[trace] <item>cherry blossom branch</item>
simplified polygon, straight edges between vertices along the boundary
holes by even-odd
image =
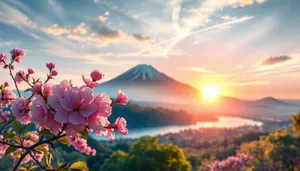
[[[12,59],[12,63],[11,61],[10,64],[8,66],[9,71],[10,75],[11,76],[17,91],[19,97],[21,97],[21,93],[20,92],[17,84],[14,76],[13,75],[11,68],[11,66],[14,61]],[[7,64],[4,60],[4,64],[7,65]]]
[[[15,165],[12,171],[16,171],[23,160],[27,155],[28,153],[28,151],[24,152],[26,153],[23,153],[18,161]]]
[[[52,141],[58,140],[58,139],[66,136],[66,134],[59,135],[64,131],[61,131],[57,136],[53,136],[53,137],[47,140],[44,140],[40,139],[40,141],[30,147],[27,147],[29,148],[22,146],[24,147],[20,146],[20,147],[18,145],[18,148],[21,148],[25,149],[26,151],[20,158],[18,162],[15,166],[13,170],[13,171],[17,171],[16,170],[21,163],[24,158],[28,153],[34,161],[38,164],[41,169],[48,171],[52,171],[47,169],[38,162],[40,161],[37,161],[31,153],[32,152],[34,151],[34,148],[42,144],[47,144],[52,143]],[[24,157],[22,156],[25,154],[27,154]]]
[[[46,171],[53,171],[49,169],[48,169],[39,162],[32,154],[32,153],[29,152],[29,154],[36,164],[42,169]]]
[[[0,134],[2,134],[2,132],[5,128],[7,126],[15,120],[13,119],[9,121],[4,125],[3,126],[0,130]]]

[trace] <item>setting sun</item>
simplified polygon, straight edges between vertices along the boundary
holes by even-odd
[[[217,98],[219,96],[220,92],[220,87],[217,85],[205,85],[202,89],[203,97],[209,100],[213,100]]]

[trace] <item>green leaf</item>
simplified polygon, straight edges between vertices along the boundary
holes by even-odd
[[[51,153],[49,151],[46,156],[46,160],[44,161],[46,161],[46,165],[51,169],[52,169],[51,162],[51,161],[53,157]]]
[[[18,121],[14,120],[13,119],[12,125],[13,129],[19,134],[21,133],[21,127]]]
[[[38,166],[36,165],[32,165],[29,169],[29,171],[33,170],[34,169],[38,168]]]
[[[27,171],[27,168],[23,167],[19,167],[19,170],[26,171]]]
[[[6,155],[7,155],[17,150],[18,148],[13,146],[9,146],[6,151],[5,154]]]
[[[4,139],[13,139],[16,135],[15,134],[11,134],[7,132],[4,132],[3,135]]]
[[[87,167],[86,163],[82,161],[80,161],[73,163],[70,167],[70,169],[78,169],[82,171],[89,171],[89,169]]]
[[[68,137],[61,137],[63,138],[59,138],[58,141],[59,141],[63,144],[68,145],[68,147],[70,147],[70,143],[68,139],[66,138]]]
[[[44,128],[43,130],[39,132],[40,135],[47,136],[54,136],[48,129]]]
[[[89,137],[87,129],[85,129],[81,132],[80,133],[87,141],[88,139],[88,135]]]
[[[48,151],[42,143],[41,145],[40,145],[36,147],[35,148],[36,152],[37,151],[43,152],[45,155],[49,152]]]

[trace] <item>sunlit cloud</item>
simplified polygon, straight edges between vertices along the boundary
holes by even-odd
[[[270,83],[267,81],[252,81],[250,82],[244,82],[232,83],[228,83],[220,84],[223,86],[242,86],[257,85],[265,85]]]
[[[201,72],[199,73],[214,73],[212,71],[198,67],[183,67],[181,68],[177,68],[177,70],[184,71]]]

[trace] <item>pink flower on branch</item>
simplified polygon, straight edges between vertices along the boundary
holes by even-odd
[[[46,66],[51,72],[56,66],[56,64],[52,62],[48,63],[47,62]]]
[[[7,59],[7,58],[6,54],[2,53],[0,55],[0,65],[3,65]]]
[[[104,76],[104,74],[103,74],[99,71],[95,69],[95,71],[94,69],[90,75],[92,79],[92,81],[100,81]]]
[[[13,60],[19,63],[20,63],[22,58],[25,54],[25,52],[23,50],[16,48],[10,51],[10,52]]]
[[[29,108],[31,104],[30,102],[29,104],[27,98],[21,97],[15,101],[13,102],[11,107],[12,113],[16,118],[17,120],[23,124],[29,124],[31,122],[30,119],[29,112]]]
[[[15,79],[17,83],[18,84],[22,83],[24,81],[28,82],[31,78],[28,74],[27,76],[24,71],[20,70],[20,71],[16,73]]]
[[[73,87],[73,85],[69,83],[65,79],[60,85],[56,85],[53,90],[53,96],[50,96],[48,101],[50,106],[54,109],[56,110],[55,116],[55,120],[62,123],[71,123],[76,125],[79,124],[83,124],[89,116],[93,114],[97,109],[97,105],[93,103],[92,103],[94,99],[94,94],[92,90],[92,89],[85,87]]]
[[[35,72],[35,70],[31,68],[28,68],[28,74],[34,74]]]
[[[124,105],[128,104],[129,98],[128,100],[128,96],[122,91],[120,89],[117,93],[117,100],[120,104]]]
[[[4,107],[7,108],[13,101],[14,99],[15,101],[16,96],[14,92],[11,90],[7,88],[6,88],[4,89],[3,89],[0,95],[0,107]]]

